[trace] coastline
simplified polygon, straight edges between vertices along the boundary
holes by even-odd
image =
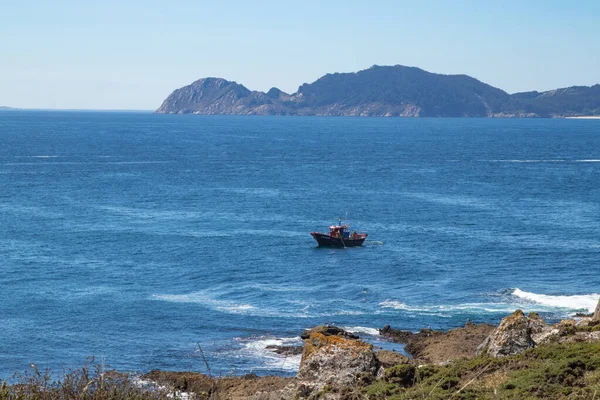
[[[378,331],[381,336],[392,342],[406,344],[407,355],[375,347],[354,334],[332,325],[321,325],[305,331],[300,335],[303,346],[277,346],[278,354],[296,354],[301,350],[302,360],[294,377],[272,375],[258,376],[252,373],[241,376],[214,376],[206,359],[206,372],[156,370],[140,375],[131,375],[89,364],[79,369],[66,372],[60,378],[39,371],[32,363],[33,372],[22,374],[19,382],[3,383],[0,393],[1,398],[33,398],[43,391],[45,400],[63,399],[66,392],[80,399],[93,392],[93,397],[100,400],[112,398],[134,399],[263,400],[325,400],[362,399],[366,400],[427,398],[436,399],[502,399],[525,398],[553,399],[572,398],[594,398],[600,389],[600,306],[591,314],[580,315],[550,325],[535,312],[525,315],[520,309],[502,319],[498,326],[468,322],[462,327],[441,331],[423,328],[418,333],[393,329],[388,325]],[[73,386],[63,382],[76,382]]]
[[[153,371],[143,377],[163,387],[169,387],[181,394],[187,389],[195,393],[204,393],[206,400],[215,398],[267,400],[284,399],[323,399],[327,400],[358,399],[407,399],[420,398],[507,399],[521,397],[531,398],[560,399],[572,395],[577,398],[589,398],[600,389],[600,358],[600,322],[597,313],[582,315],[550,325],[535,312],[525,315],[520,309],[502,319],[498,326],[467,322],[464,326],[446,331],[423,329],[417,333],[393,329],[389,325],[380,330],[380,334],[391,341],[405,344],[409,356],[386,350],[375,348],[355,335],[335,326],[323,325],[306,331],[300,336],[303,340],[302,360],[296,376],[292,378],[250,375],[212,379],[206,375],[188,372]]]
[[[600,119],[600,116],[573,116],[571,117],[565,117],[565,119],[578,119],[593,120]]]

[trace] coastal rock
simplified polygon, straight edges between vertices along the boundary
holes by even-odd
[[[302,340],[306,340],[310,339],[311,335],[317,334],[321,334],[324,336],[338,336],[343,337],[349,339],[360,339],[357,335],[335,326],[329,325],[322,325],[303,332],[300,336]],[[306,343],[304,347],[306,348]]]
[[[301,363],[297,376],[297,380],[283,398],[304,398],[318,395],[322,398],[333,399],[342,398],[341,391],[365,379],[374,379],[379,367],[379,362],[375,355],[372,345],[364,342],[354,335],[336,327],[328,326],[320,326],[306,332],[301,336],[304,340],[304,348]]]
[[[303,351],[303,347],[301,346],[287,346],[273,345],[269,345],[265,347],[267,348],[266,349],[270,350],[277,354],[287,356],[300,355]]]
[[[504,318],[499,325],[495,332],[491,335],[481,344],[480,348],[482,351],[486,349],[487,354],[496,357],[508,356],[518,354],[528,349],[536,346],[536,342],[532,339],[532,334],[537,335],[543,334],[547,328],[547,324],[537,314],[533,313],[526,317],[522,310],[516,310],[514,313]]]
[[[406,344],[405,350],[420,363],[425,364],[431,363],[436,364],[441,364],[451,360],[474,357],[477,353],[478,347],[482,341],[488,337],[495,330],[495,326],[487,324],[475,324],[468,321],[464,326],[444,332],[428,329],[423,329],[417,333],[392,329],[389,325],[380,330],[380,335],[394,342]]]
[[[594,312],[592,316],[592,321],[596,322],[600,322],[600,299],[599,299]]]

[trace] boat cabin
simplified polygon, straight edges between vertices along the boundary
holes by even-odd
[[[346,229],[349,227],[346,225],[334,225],[330,226],[330,236],[333,238],[350,238],[350,234]]]

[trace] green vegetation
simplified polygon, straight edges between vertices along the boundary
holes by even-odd
[[[33,364],[32,369],[25,373],[16,375],[8,382],[0,382],[0,400],[23,400],[27,399],[46,400],[152,400],[182,399],[189,400],[215,400],[244,399],[260,392],[276,391],[282,389],[290,382],[291,378],[272,376],[259,377],[253,373],[242,376],[229,376],[216,378],[198,372],[178,372],[154,370],[137,378],[112,370],[107,372],[99,365],[93,365],[93,357],[84,367],[63,373],[59,376],[52,374],[49,370],[41,371]],[[364,382],[362,388],[372,382]]]
[[[502,358],[494,358],[482,355],[471,359],[462,359],[443,365],[426,365],[400,364],[386,369],[382,377],[376,380],[372,375],[359,378],[356,385],[335,390],[328,385],[312,398],[324,398],[335,392],[345,399],[397,400],[406,399],[589,399],[600,398],[600,342],[584,342],[552,343],[529,350],[519,355]],[[123,399],[138,400],[160,400],[178,397],[172,395],[176,391],[186,391],[190,399],[246,398],[253,394],[281,389],[289,382],[289,378],[248,376],[213,379],[198,373],[153,371],[144,377],[171,389],[148,384],[114,371],[104,371],[98,366],[93,367],[90,363],[80,369],[64,373],[58,380],[47,371],[40,371],[34,366],[30,372],[16,376],[10,384],[5,382],[0,385],[0,400],[12,400],[29,399],[52,400],[86,399],[95,400]]]
[[[600,398],[600,342],[581,342],[544,345],[515,356],[497,359],[486,356],[479,356],[470,360],[460,360],[444,366],[427,366],[423,367],[397,366],[387,369],[382,379],[364,388],[364,396],[369,399],[498,399],[585,399]]]

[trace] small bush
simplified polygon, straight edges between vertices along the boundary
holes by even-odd
[[[384,380],[387,382],[402,386],[403,387],[411,386],[415,380],[415,368],[413,365],[405,364],[401,364],[389,368],[385,370],[384,376]]]

